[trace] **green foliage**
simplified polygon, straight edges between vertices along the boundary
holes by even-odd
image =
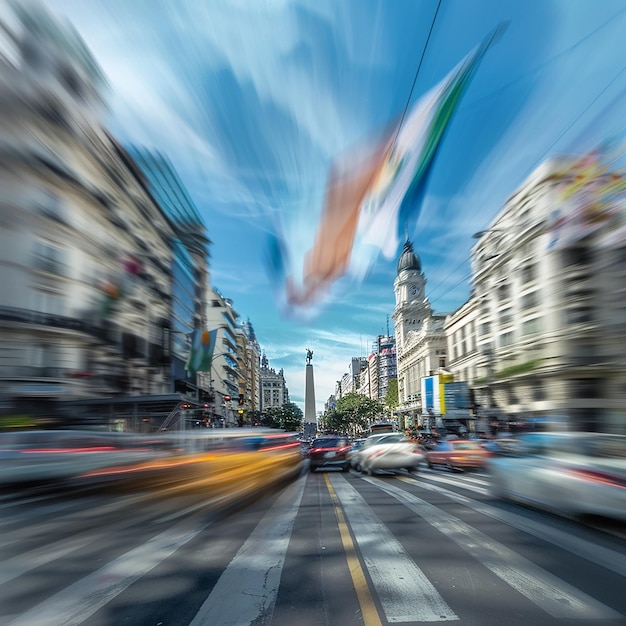
[[[510,366],[499,371],[494,374],[494,378],[502,378],[519,374],[525,373],[536,369],[542,359],[528,361],[520,364]]]
[[[295,403],[290,403],[279,407],[273,407],[268,409],[262,414],[260,423],[264,426],[270,428],[282,429],[289,432],[299,432],[302,428],[303,412]]]
[[[349,434],[356,434],[367,429],[370,423],[379,419],[384,411],[383,405],[378,401],[372,400],[363,395],[355,393],[349,393],[337,401],[335,408],[326,412],[321,421],[321,425],[322,429]]]
[[[398,405],[398,382],[397,378],[393,378],[388,381],[388,386],[384,401],[385,404],[392,413],[397,407]]]

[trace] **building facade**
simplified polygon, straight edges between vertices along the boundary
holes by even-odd
[[[446,357],[447,352],[444,325],[446,314],[434,314],[425,293],[426,279],[422,271],[420,259],[414,251],[411,243],[407,241],[399,258],[397,266],[397,275],[394,282],[395,306],[392,316],[395,330],[398,386],[398,408],[399,424],[401,428],[422,424],[426,408],[422,407],[421,390],[421,379],[437,372],[447,364]]]
[[[264,354],[261,359],[260,378],[261,399],[260,410],[262,412],[272,408],[277,408],[290,403],[289,393],[284,376],[283,369],[276,370],[270,367],[268,357]]]
[[[624,376],[626,365],[618,346],[622,336],[623,300],[618,297],[624,277],[622,229],[624,204],[613,205],[610,211],[602,211],[597,204],[589,205],[586,223],[579,209],[588,198],[588,189],[572,192],[569,207],[563,207],[564,187],[572,184],[576,159],[557,159],[544,162],[508,201],[472,249],[473,282],[477,313],[477,346],[480,362],[474,385],[479,402],[484,405],[491,403],[509,415],[530,418],[560,420],[576,430],[608,430],[619,433],[626,430],[624,406]],[[614,186],[624,180],[624,173],[604,172]],[[604,184],[596,178],[593,184]]]
[[[56,22],[44,8],[22,9],[15,3],[13,18],[5,26],[0,59],[0,94],[0,174],[3,196],[0,202],[0,278],[5,287],[1,301],[0,341],[4,347],[0,359],[1,412],[6,416],[28,414],[39,422],[74,419],[81,413],[73,403],[95,397],[114,400],[149,393],[159,395],[168,391],[166,371],[169,364],[170,283],[159,269],[171,263],[169,241],[172,231],[123,149],[102,125],[105,84],[99,69],[75,31]]]

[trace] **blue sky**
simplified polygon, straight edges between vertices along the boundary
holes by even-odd
[[[243,319],[250,318],[273,368],[283,368],[293,401],[303,406],[305,347],[314,351],[317,406],[320,410],[353,356],[368,356],[375,336],[385,332],[394,304],[395,261],[379,260],[361,285],[338,283],[318,317],[305,323],[282,318],[264,266],[268,233],[277,219],[283,220],[295,249],[308,248],[322,205],[328,167],[335,156],[385,128],[405,108],[431,26],[432,32],[415,85],[411,103],[437,83],[502,20],[510,21],[502,40],[488,51],[453,117],[437,155],[417,226],[410,235],[427,276],[427,294],[436,312],[454,311],[469,295],[469,255],[473,233],[486,227],[505,201],[541,161],[550,155],[583,151],[623,127],[626,108],[626,0],[319,0],[46,0],[55,14],[70,18],[108,77],[109,126],[120,140],[163,151],[169,156],[206,222],[211,240],[211,280],[233,303]]]

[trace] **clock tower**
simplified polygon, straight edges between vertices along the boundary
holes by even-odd
[[[427,318],[431,317],[432,311],[430,305],[425,296],[425,289],[426,279],[422,272],[420,259],[413,249],[411,242],[407,240],[398,261],[397,270],[397,276],[394,282],[395,306],[393,317],[397,343],[403,345],[410,330],[419,331]]]

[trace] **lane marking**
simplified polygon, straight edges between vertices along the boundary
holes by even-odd
[[[357,490],[340,474],[331,474],[330,480],[340,501],[368,572],[379,599],[388,622],[433,622],[458,620],[459,618],[446,603],[430,581],[405,550],[402,545],[380,520]]]
[[[382,624],[374,602],[370,593],[369,587],[359,560],[356,554],[353,542],[338,498],[327,473],[324,475],[327,488],[331,498],[337,519],[340,535],[353,584],[361,610],[363,621],[365,626],[381,626]]]
[[[284,490],[250,535],[221,576],[189,626],[223,626],[235,624],[270,624],[277,595],[283,566],[290,540],[293,526],[303,494],[306,476],[302,476]]]
[[[189,529],[189,524],[186,520],[159,534],[140,546],[122,555],[103,567],[82,578],[21,615],[15,620],[10,622],[10,626],[70,626],[81,624],[98,610],[163,561],[181,547],[193,539],[201,532],[211,525],[212,520],[195,528]]]
[[[538,538],[613,572],[626,577],[626,554],[601,546],[582,538],[575,537],[563,531],[546,524],[529,519],[510,511],[505,511],[488,504],[470,499],[457,493],[438,486],[429,485],[401,476],[401,480],[431,491],[444,495],[476,511]]]
[[[426,478],[430,481],[447,484],[460,488],[476,492],[485,495],[489,495],[489,490],[480,486],[460,481],[447,477],[424,473],[414,479],[419,482],[421,478]],[[402,479],[407,477],[398,477]]]
[[[445,511],[398,487],[370,478],[363,479],[389,494],[425,520],[453,541],[496,575],[532,602],[555,618],[567,619],[606,620],[624,617],[619,613],[531,562],[517,553]]]

